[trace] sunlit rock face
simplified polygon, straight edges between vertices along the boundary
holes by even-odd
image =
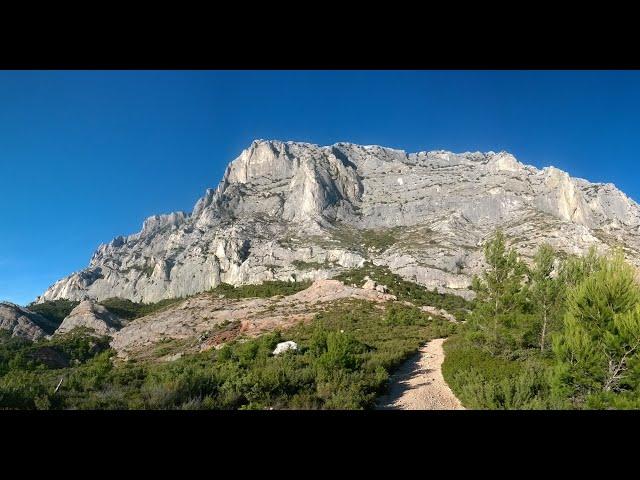
[[[210,189],[196,203],[191,214],[180,212],[149,217],[138,234],[119,237],[98,248],[86,269],[62,279],[48,289],[37,301],[65,298],[76,300],[118,297],[147,302],[192,294],[213,288],[221,282],[233,284],[258,283],[267,280],[298,280],[327,278],[344,269],[359,267],[366,261],[388,266],[394,272],[428,287],[469,296],[470,278],[482,268],[482,244],[500,226],[523,256],[530,257],[543,241],[567,253],[583,253],[592,245],[604,250],[615,245],[624,245],[629,260],[638,265],[640,207],[611,184],[589,183],[550,166],[541,170],[521,163],[510,153],[454,153],[443,151],[409,153],[389,148],[341,143],[325,147],[304,143],[257,140],[230,163],[217,189]]]

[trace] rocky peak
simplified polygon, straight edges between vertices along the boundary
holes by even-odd
[[[490,160],[489,165],[493,168],[499,171],[520,172],[526,167],[521,163],[511,154],[507,152],[503,151],[496,154],[490,156]]]
[[[144,221],[141,234],[149,234],[166,227],[177,227],[185,222],[189,215],[183,212],[173,212],[168,214],[156,215],[149,217]]]
[[[77,305],[63,321],[55,332],[55,335],[63,334],[71,331],[76,328],[87,328],[92,330],[98,335],[111,335],[123,327],[125,323],[118,317],[110,312],[103,306],[98,304],[91,300],[84,300]]]

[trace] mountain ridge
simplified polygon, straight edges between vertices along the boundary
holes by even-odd
[[[198,293],[224,282],[233,284],[256,283],[266,280],[301,280],[325,278],[343,269],[362,266],[366,261],[388,266],[396,273],[427,286],[468,296],[470,276],[481,268],[479,248],[488,235],[498,227],[512,231],[516,247],[526,256],[543,240],[568,253],[579,253],[591,246],[606,248],[622,243],[636,265],[640,248],[640,206],[611,183],[593,183],[552,167],[539,168],[521,163],[508,151],[454,153],[442,150],[408,153],[402,150],[374,145],[365,146],[344,142],[323,146],[299,141],[256,140],[228,165],[218,187],[207,189],[190,212],[175,212],[147,217],[138,233],[117,237],[96,249],[88,267],[53,284],[37,301],[65,298],[74,300],[99,299],[115,296],[146,302]]]

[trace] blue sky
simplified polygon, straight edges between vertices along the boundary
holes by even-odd
[[[464,71],[446,72],[317,72],[95,71],[0,72],[0,297],[25,305],[56,280],[87,265],[94,248],[118,235],[135,233],[148,215],[179,210],[189,211],[207,187],[216,187],[226,165],[257,137],[327,144],[343,141],[390,146],[411,151],[442,149],[457,151],[509,150],[521,161],[540,167],[550,164],[591,181],[612,182],[636,200],[640,200],[637,157],[640,146],[640,71],[606,72]]]

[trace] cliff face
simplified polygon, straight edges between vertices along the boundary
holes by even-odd
[[[341,269],[359,266],[367,260],[386,265],[407,279],[467,296],[471,277],[482,265],[482,243],[498,227],[503,228],[521,254],[529,257],[542,241],[568,253],[581,253],[593,244],[604,249],[622,243],[631,262],[640,264],[640,206],[610,184],[596,184],[574,178],[552,166],[541,170],[521,164],[510,153],[454,153],[442,151],[411,153],[387,148],[340,143],[324,147],[303,143],[271,141],[256,141],[229,165],[218,187],[199,198],[191,214],[179,212],[149,217],[138,234],[118,238],[96,249],[88,268],[64,278],[49,288],[38,300],[121,297],[146,302],[198,293],[224,282],[234,284],[279,280],[327,278]]]

